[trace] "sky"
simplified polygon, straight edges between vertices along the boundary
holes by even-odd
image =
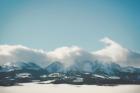
[[[108,37],[124,46],[128,48],[136,51],[140,51],[140,45],[139,41],[140,33],[140,0],[0,0],[0,45],[7,44],[17,44],[27,46],[32,48],[43,49],[49,51],[59,47],[76,45],[81,47],[89,51],[94,51],[100,49],[104,46],[98,41],[104,37]]]

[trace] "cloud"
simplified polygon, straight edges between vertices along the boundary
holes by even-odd
[[[136,67],[140,67],[140,53],[132,51],[133,50],[130,50],[127,57],[127,61],[124,63],[129,66],[129,65],[132,66]]]
[[[94,52],[89,52],[77,46],[64,47],[58,48],[52,51],[48,52],[44,51],[45,50],[35,49],[30,48],[20,45],[0,45],[0,65],[7,63],[26,62],[34,62],[44,67],[51,63],[52,62],[58,61],[62,63],[66,66],[69,66],[75,63],[76,62],[81,62],[85,61],[90,62],[88,61],[93,62],[96,60],[103,62],[114,62],[118,64],[123,65],[131,66],[140,67],[140,53],[135,52],[131,50],[129,50],[123,47],[119,44],[107,37],[101,40],[101,42],[105,43],[105,48],[99,50]],[[91,67],[88,65],[86,65],[86,67]]]
[[[77,47],[78,46],[64,47],[58,48],[53,51],[51,51],[47,53],[46,51],[42,50],[34,49],[30,48],[20,45],[0,45],[0,64],[10,63],[23,62],[34,62],[40,65],[41,66],[47,66],[49,63],[57,61],[62,62],[65,66],[69,66],[70,65],[75,63],[73,62],[76,62],[88,60],[92,60],[93,58],[92,54],[89,53],[81,48]]]
[[[40,64],[38,65],[46,64],[48,63],[47,56],[46,52],[45,52],[42,50],[33,49],[25,47],[26,46],[18,45],[0,45],[0,64],[10,63],[23,62],[34,62]]]
[[[120,45],[114,41],[113,42],[110,38],[106,37],[102,39],[101,38],[101,42],[105,43],[106,47],[105,45],[105,48],[102,49],[93,53],[94,54],[100,58],[101,60],[104,59],[102,60],[106,59],[106,61],[121,62],[122,62],[126,61],[127,57],[129,51],[125,48],[124,48]]]
[[[109,62],[110,61],[115,62],[121,65],[130,66],[140,67],[140,53],[135,52],[131,50],[127,50],[129,49],[123,47],[119,44],[107,37],[106,37],[102,39],[101,38],[101,42],[105,43],[106,47],[105,45],[105,48],[102,49],[92,53],[94,54],[92,55],[96,56],[97,60]]]
[[[92,54],[88,52],[83,49],[76,46],[73,46],[69,47],[64,47],[58,48],[53,51],[46,53],[48,54],[48,58],[52,61],[56,61],[56,60],[61,62],[65,64],[64,65],[68,66],[74,63],[75,62],[85,61],[88,60],[93,61],[93,55]]]

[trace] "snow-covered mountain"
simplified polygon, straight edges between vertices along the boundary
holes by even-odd
[[[10,77],[14,77],[18,74],[23,73],[30,73],[31,75],[34,79],[38,79],[41,75],[47,75],[53,73],[64,73],[62,74],[75,73],[70,75],[89,73],[105,77],[110,77],[131,78],[139,79],[140,77],[140,53],[131,50],[123,47],[119,44],[109,38],[105,38],[101,40],[101,41],[106,44],[106,47],[97,51],[93,52],[89,52],[83,49],[76,46],[58,48],[53,51],[49,52],[42,50],[28,48],[20,45],[0,45],[0,78]]]
[[[33,70],[38,70],[43,69],[41,67],[33,62],[19,62],[15,64],[17,65],[16,66],[20,69],[24,69]]]
[[[67,74],[72,73],[74,73],[70,75],[76,75],[87,73],[89,73],[102,76],[104,77],[108,76],[109,77],[119,77],[132,78],[136,78],[140,77],[140,68],[138,68],[130,66],[125,66],[127,67],[120,66],[120,65],[113,62],[108,62],[108,63],[97,61],[90,61],[86,60],[88,61],[78,61],[73,64],[69,65],[71,66],[66,66],[61,63],[63,62],[57,62],[59,61],[54,62],[50,62],[50,64],[43,68],[39,66],[39,65],[32,62],[19,62],[14,64],[10,63],[5,64],[1,66],[0,67],[0,78],[7,77],[13,77],[17,75],[15,74],[26,73],[30,73],[34,79],[38,79],[40,76],[45,74],[47,75],[53,73],[63,73]]]
[[[121,73],[133,74],[137,74],[139,73],[140,75],[140,68],[137,68],[130,66],[123,67],[118,64],[114,63],[115,62],[110,62],[106,63],[98,61],[78,61],[73,64],[70,64],[72,65],[66,67],[60,62],[56,62],[58,61],[54,62],[53,62],[49,64],[49,65],[44,68],[43,68],[36,64],[32,62],[20,62],[13,64],[6,64],[0,67],[0,72],[10,72],[17,71],[17,73],[22,72],[28,72],[32,74],[41,74],[46,73],[44,74],[55,73],[65,73],[72,72],[87,73],[91,73],[101,75],[116,76],[120,76],[123,74]]]
[[[6,64],[2,66],[0,66],[0,85],[5,85],[14,84],[17,82],[30,82],[33,80],[42,80],[53,79],[55,80],[54,83],[58,82],[67,83],[72,83],[72,84],[76,83],[80,83],[80,84],[84,83],[89,84],[96,83],[100,82],[104,84],[104,83],[125,83],[129,83],[133,81],[135,81],[135,83],[140,80],[140,68],[130,67],[131,66],[123,67],[119,66],[121,65],[112,62],[108,63],[101,62],[97,61],[92,62],[90,61],[83,61],[79,62],[74,62],[76,63],[66,67],[60,62],[53,62],[44,68],[41,67],[34,63],[28,62],[23,62],[15,64]],[[82,82],[77,82],[78,79],[79,81],[79,77]],[[46,76],[47,75],[48,77],[40,77],[45,75]],[[51,76],[53,76],[54,77],[49,77]],[[119,79],[119,82],[118,81]],[[74,81],[76,82],[73,82]]]
[[[64,65],[60,62],[54,62],[50,64],[44,69],[49,73],[55,73],[60,72],[64,72]]]

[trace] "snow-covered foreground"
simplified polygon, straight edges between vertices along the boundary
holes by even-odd
[[[76,85],[60,84],[56,85],[52,84],[44,84],[30,83],[26,83],[24,84],[20,84],[23,86],[16,86],[4,87],[0,87],[0,93],[140,93],[140,85],[126,85],[110,86],[104,86],[88,85]]]

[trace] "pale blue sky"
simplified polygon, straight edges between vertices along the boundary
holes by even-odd
[[[103,47],[99,40],[107,36],[126,47],[133,50],[140,51],[140,13],[140,0],[0,0],[0,44],[19,44],[34,48],[44,49],[48,51],[52,50],[59,47],[66,46],[76,45],[81,47],[89,51],[94,51],[99,49]]]

